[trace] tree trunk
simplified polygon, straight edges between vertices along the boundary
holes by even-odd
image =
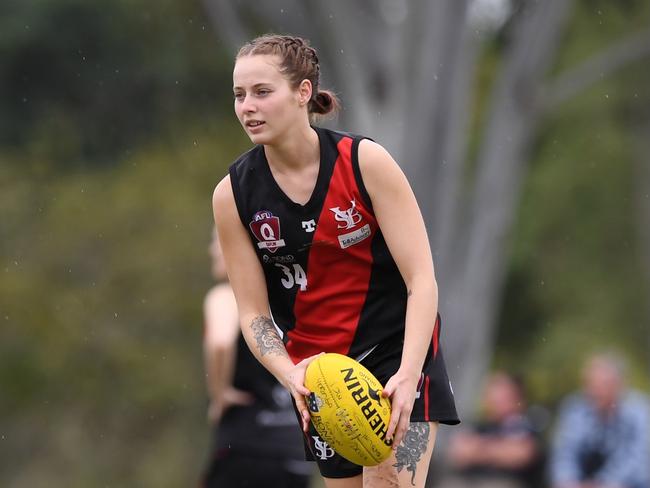
[[[497,307],[503,283],[507,252],[507,237],[513,222],[525,169],[528,148],[540,118],[536,98],[553,60],[555,51],[572,3],[566,0],[547,0],[531,3],[520,16],[491,97],[491,106],[476,164],[476,178],[470,201],[463,218],[455,220],[460,228],[453,235],[457,252],[452,259],[454,269],[441,280],[448,289],[445,299],[449,326],[447,330],[447,358],[456,387],[456,397],[461,408],[469,415],[482,374],[488,366],[491,355]]]

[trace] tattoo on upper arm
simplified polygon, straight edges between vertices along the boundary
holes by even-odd
[[[427,452],[430,430],[430,426],[428,422],[412,422],[409,427],[400,445],[398,446],[395,454],[397,462],[393,466],[397,469],[398,473],[405,468],[411,473],[411,484],[414,485],[417,465],[423,453]]]
[[[269,317],[261,316],[257,316],[251,323],[251,328],[259,350],[262,356],[269,354],[274,354],[280,356],[288,357],[286,349],[272,321]]]
[[[408,297],[412,296],[413,292],[412,289],[409,289],[407,293],[407,297]]]

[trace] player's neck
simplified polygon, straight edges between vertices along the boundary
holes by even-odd
[[[314,129],[307,125],[298,130],[294,130],[278,144],[268,145],[265,146],[265,154],[270,165],[278,172],[295,171],[299,171],[312,164],[319,163],[320,155],[320,148],[318,136]]]

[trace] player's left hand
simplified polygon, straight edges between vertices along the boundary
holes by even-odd
[[[393,439],[392,448],[396,449],[401,442],[409,427],[411,414],[415,400],[418,378],[414,378],[398,370],[388,381],[382,392],[382,396],[390,398],[391,402],[391,415],[387,431],[387,439]]]

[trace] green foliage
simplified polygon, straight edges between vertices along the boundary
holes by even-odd
[[[497,344],[496,365],[522,372],[528,381],[534,399],[552,404],[578,385],[581,364],[587,355],[597,350],[616,349],[632,362],[631,383],[647,389],[648,311],[647,307],[648,283],[640,264],[640,244],[637,229],[642,221],[635,203],[636,163],[634,123],[648,115],[641,100],[649,100],[647,61],[641,61],[601,82],[569,102],[548,120],[538,142],[519,214],[506,293],[504,298]],[[645,4],[632,2],[618,8],[585,1],[580,4],[559,63],[565,68],[604,47],[608,41],[623,36],[650,19],[650,11]]]
[[[150,137],[166,125],[169,118],[206,118],[217,107],[223,108],[227,97],[218,96],[225,89],[230,90],[230,70],[197,4],[167,0],[152,5],[144,0],[94,1],[73,0],[20,2],[15,0],[7,3],[0,19],[0,56],[3,60],[0,69],[0,143],[17,147],[27,145],[35,152],[34,157],[45,157],[60,165],[82,165],[114,162],[124,151]],[[40,140],[40,146],[32,147],[31,140]]]
[[[19,169],[20,161],[2,166],[1,223],[3,266],[0,284],[2,303],[2,326],[0,382],[3,393],[0,416],[13,420],[5,432],[0,485],[43,486],[45,476],[51,485],[94,486],[97,480],[120,486],[182,486],[197,476],[208,436],[205,420],[201,356],[202,321],[201,300],[210,283],[207,249],[212,225],[210,198],[213,187],[225,172],[226,165],[246,144],[236,128],[218,123],[207,129],[192,128],[169,136],[165,142],[145,147],[125,159],[117,169],[69,173],[63,178],[37,178]],[[72,473],[52,469],[81,458]],[[18,449],[7,449],[8,441]]]
[[[201,301],[210,281],[207,249],[212,223],[210,196],[228,162],[248,145],[231,117],[223,124],[221,114],[230,110],[231,61],[212,35],[199,4],[166,0],[153,5],[142,0],[92,1],[11,0],[0,5],[0,178],[0,321],[0,386],[3,393],[0,415],[4,420],[0,440],[0,486],[184,486],[195,481],[205,456],[207,439],[201,352],[202,325]]]

